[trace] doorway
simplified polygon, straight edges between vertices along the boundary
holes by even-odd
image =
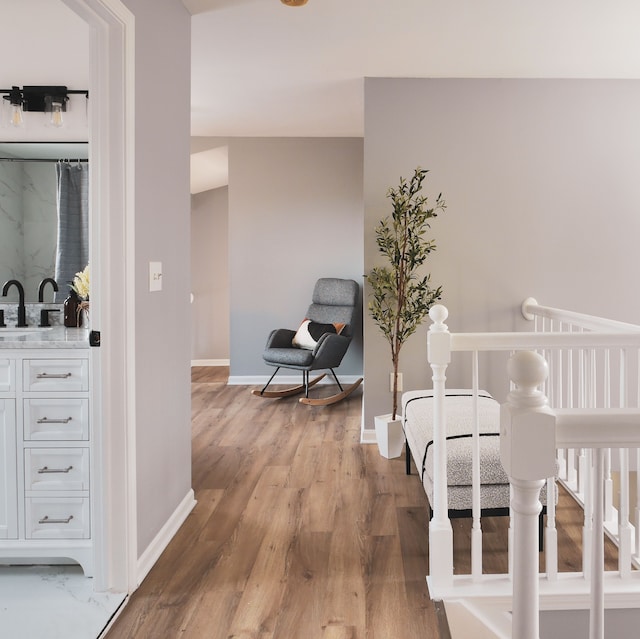
[[[92,394],[91,415],[96,430],[96,449],[94,455],[93,521],[95,557],[94,589],[99,592],[108,590],[126,594],[136,587],[135,430],[132,380],[135,367],[133,352],[134,307],[133,301],[133,151],[124,131],[133,131],[133,119],[134,19],[130,11],[118,0],[61,0],[88,24],[91,31],[89,89],[94,105],[89,125],[90,193],[90,248],[92,259],[92,329],[111,336],[108,341],[92,351],[91,371],[94,390]],[[124,313],[115,314],[106,311],[123,301],[125,297]]]
[[[132,153],[127,153],[126,127],[131,119],[131,72],[133,68],[133,17],[119,0],[60,0],[56,9],[67,7],[89,25],[90,70],[88,88],[93,100],[89,136],[90,185],[92,290],[91,299],[92,327],[111,335],[110,345],[91,349],[91,417],[93,432],[91,509],[95,572],[93,580],[85,578],[79,566],[11,567],[15,574],[7,574],[0,587],[3,602],[2,633],[17,638],[45,635],[52,638],[95,639],[114,611],[136,585],[135,450],[131,444],[135,438],[130,382],[122,371],[132,371],[131,322],[133,310],[115,318],[103,310],[132,288],[131,258],[132,246],[127,220],[131,219]],[[55,617],[67,603],[66,622],[57,625]],[[42,631],[27,624],[31,619],[42,624]],[[18,624],[13,629],[10,625],[11,608]],[[34,571],[40,571],[39,578],[32,579]],[[85,56],[84,52],[74,51],[74,55]],[[34,616],[34,600],[39,608]]]

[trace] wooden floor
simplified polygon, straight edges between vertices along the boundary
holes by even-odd
[[[227,369],[195,369],[192,378],[193,416],[193,486],[198,504],[107,634],[106,639],[205,639],[422,639],[439,637],[438,616],[429,597],[425,579],[428,563],[426,498],[416,475],[405,476],[403,459],[382,459],[375,446],[360,444],[361,390],[336,405],[325,407],[300,406],[295,398],[271,400],[251,396],[247,387],[225,385]],[[506,517],[482,520],[486,536],[484,565],[489,573],[506,570]],[[564,570],[580,569],[579,547],[580,511],[564,496],[558,519],[568,514],[569,532],[560,534]],[[469,520],[455,521],[456,573],[468,572]]]

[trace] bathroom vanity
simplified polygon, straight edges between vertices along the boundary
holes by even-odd
[[[57,326],[50,328],[0,329],[0,563],[37,563],[58,562],[71,559],[81,565],[87,577],[93,574],[91,490],[92,436],[89,407],[91,382],[88,330]]]

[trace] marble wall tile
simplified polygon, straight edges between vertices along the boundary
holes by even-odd
[[[0,282],[16,278],[24,285],[27,301],[36,301],[39,282],[45,277],[53,277],[55,268],[55,256],[57,241],[57,219],[55,163],[44,163],[0,162]],[[12,290],[7,300],[17,302],[17,293]]]
[[[57,225],[56,180],[55,163],[48,162],[44,163],[23,163],[24,178],[22,185],[23,218],[24,234],[24,282],[25,290],[29,291],[28,299],[36,300],[33,292],[37,292],[40,281],[45,278],[54,276],[57,241]],[[63,283],[59,283],[61,290],[66,290]]]
[[[25,305],[26,315],[26,321],[29,326],[38,326],[40,321],[40,311],[43,309],[59,309],[59,312],[50,314],[50,324],[53,326],[62,326],[64,322],[63,311],[63,304],[57,303],[28,303]],[[4,323],[9,327],[14,327],[17,323],[17,303],[0,303],[0,308],[4,313]],[[0,298],[3,300],[7,298]]]
[[[22,206],[22,180],[23,174],[19,163],[9,162],[0,162],[0,281],[15,278],[19,279],[24,276],[24,252]]]

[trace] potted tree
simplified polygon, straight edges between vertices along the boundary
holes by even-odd
[[[425,236],[430,226],[429,220],[447,207],[440,193],[432,207],[428,206],[428,196],[420,194],[428,171],[418,167],[409,181],[401,177],[398,187],[388,189],[387,196],[392,202],[392,214],[382,219],[375,229],[376,243],[379,251],[387,260],[387,265],[374,267],[366,277],[371,289],[368,307],[370,315],[382,332],[390,347],[393,379],[392,390],[392,410],[390,414],[375,418],[377,439],[381,454],[387,457],[396,457],[401,454],[403,444],[402,427],[398,415],[398,380],[400,349],[425,318],[434,302],[442,298],[442,286],[432,288],[429,274],[420,274],[421,268],[429,256],[436,248],[435,242]]]

